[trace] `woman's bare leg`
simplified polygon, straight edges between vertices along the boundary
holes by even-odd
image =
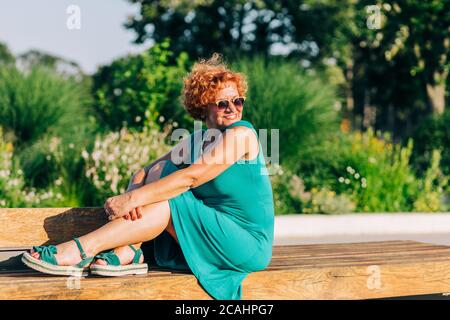
[[[146,176],[143,177],[139,175],[139,172],[134,176],[130,182],[127,192],[133,190],[157,180],[160,179],[162,171],[164,167],[164,162],[162,161],[154,165],[149,171]],[[127,246],[118,247],[114,249],[115,254],[119,257],[121,264],[125,265],[131,263],[135,255],[134,251],[130,249],[127,244]],[[171,235],[176,237],[170,217],[168,228],[166,229]],[[107,264],[103,259],[98,259],[93,262],[96,264],[105,265]],[[142,242],[132,244],[136,249],[141,247]],[[141,254],[140,263],[143,263],[144,258]],[[177,242],[179,241],[175,238]]]
[[[141,208],[142,218],[134,221],[121,218],[112,221],[98,229],[86,235],[79,238],[80,241],[88,256],[93,256],[104,250],[125,246],[132,244],[136,244],[153,239],[169,227],[170,217],[170,208],[167,200],[147,205]],[[81,259],[79,252],[74,241],[69,241],[57,246],[58,252],[55,256],[59,265],[72,265],[78,263]],[[36,258],[40,257],[38,253],[32,253]]]

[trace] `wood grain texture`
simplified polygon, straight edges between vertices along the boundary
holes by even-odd
[[[450,262],[441,263],[426,262],[420,263],[377,266],[378,265],[316,268],[300,268],[285,270],[268,270],[252,273],[243,281],[243,299],[362,299],[438,293],[450,291]],[[156,271],[151,271],[147,275],[141,276],[114,278],[87,277],[80,280],[69,278],[49,276],[35,273],[0,275],[0,299],[163,299],[212,299],[209,295],[202,289],[194,275],[172,273],[166,274],[160,274]]]
[[[274,246],[271,264],[263,271],[251,273],[243,282],[243,299],[364,299],[450,292],[450,247],[411,241],[383,241],[356,243]],[[25,250],[33,245],[46,244],[56,244],[91,231],[107,222],[103,208],[58,208],[20,209],[0,209],[0,299],[211,299],[191,273],[174,271],[151,266],[148,274],[140,276],[109,278],[91,276],[79,279],[45,275],[31,270],[20,263],[20,256]]]

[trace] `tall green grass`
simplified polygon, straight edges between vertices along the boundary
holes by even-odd
[[[296,62],[285,59],[265,58],[256,56],[252,58],[243,58],[231,63],[232,69],[247,75],[249,87],[247,96],[248,100],[244,112],[244,118],[248,119],[259,129],[279,129],[280,163],[292,168],[297,168],[299,162],[314,151],[329,136],[338,130],[339,122],[338,112],[335,108],[336,97],[334,88],[318,74],[313,75],[305,73]]]
[[[49,69],[41,67],[32,67],[28,72],[23,72],[15,68],[0,67],[0,124],[5,130],[13,133],[14,144],[19,150],[43,137],[46,133],[57,134],[63,134],[67,127],[75,126],[85,120],[87,112],[86,107],[89,97],[85,94],[86,90],[78,83],[73,80],[65,78]]]

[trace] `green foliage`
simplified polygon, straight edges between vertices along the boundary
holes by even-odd
[[[407,146],[393,143],[389,133],[375,132],[370,128],[364,133],[339,134],[332,140],[324,145],[327,150],[311,158],[300,166],[298,175],[306,181],[307,189],[328,187],[338,194],[348,194],[357,205],[355,211],[362,212],[372,212],[411,211],[419,205],[418,199],[428,198],[422,202],[430,203],[430,197],[439,197],[440,205],[430,205],[430,211],[440,211],[445,210],[442,202],[445,191],[443,187],[446,183],[446,177],[438,171],[438,167],[432,165],[426,174],[427,178],[423,179],[415,175],[410,159],[413,147],[413,139],[409,140]],[[438,195],[430,195],[430,191],[438,193]]]
[[[13,144],[10,142],[6,142],[3,136],[3,131],[0,126],[0,207],[32,207],[47,206],[58,202],[62,197],[61,193],[58,192],[56,188],[51,188],[47,190],[42,189],[38,190],[35,188],[28,188],[25,184],[24,176],[19,164],[13,156]]]
[[[13,65],[15,62],[15,58],[14,56],[9,49],[5,43],[0,42],[0,67],[3,63],[3,65]]]
[[[101,67],[93,77],[93,90],[95,98],[94,107],[102,124],[113,130],[117,130],[125,125],[131,128],[141,129],[147,122],[158,123],[167,121],[184,127],[190,121],[180,103],[179,98],[182,86],[182,78],[187,72],[188,59],[186,53],[175,56],[168,48],[169,40],[156,44],[147,51],[141,54],[118,59],[108,66]]]
[[[432,153],[432,159],[430,167],[426,171],[424,178],[419,183],[419,191],[420,191],[414,204],[414,211],[425,212],[445,211],[449,209],[445,205],[445,192],[447,192],[447,198],[449,193],[448,186],[449,176],[444,176],[441,171],[439,165],[441,156],[440,151],[435,149]],[[447,187],[447,190],[443,189]]]
[[[411,211],[413,200],[416,196],[416,179],[409,162],[412,149],[412,139],[406,147],[391,143],[389,134],[374,133],[371,127],[365,134],[355,133],[350,136],[350,140],[341,167],[341,173],[335,184],[335,191],[350,193],[358,203],[357,210],[367,212]]]
[[[293,173],[287,169],[283,169],[281,166],[274,164],[276,165],[269,165],[272,174],[270,176],[273,191],[274,203],[274,209],[276,215],[281,215],[297,213],[302,212],[302,204],[299,197],[302,193],[292,192],[291,185],[291,180]],[[304,189],[300,190],[303,191]]]
[[[418,126],[413,134],[414,142],[414,148],[412,158],[418,174],[425,172],[426,168],[430,165],[432,156],[433,149],[440,149],[442,153],[440,164],[442,170],[445,175],[450,175],[450,111],[448,108],[442,115],[432,115],[428,117]]]
[[[66,79],[47,68],[34,67],[28,72],[21,72],[17,69],[0,67],[0,124],[8,131],[12,132],[14,136],[14,143],[19,149],[36,141],[46,134],[55,134],[59,133],[69,126],[81,123],[87,113],[85,106],[89,100],[81,86],[73,80]]]
[[[306,192],[304,180],[289,170],[285,170],[278,166],[275,170],[275,174],[271,176],[271,181],[274,192],[274,202],[276,215],[290,214],[295,213],[309,213],[338,214],[354,212],[357,204],[346,194],[338,194],[327,187],[322,187],[319,189],[315,187]]]
[[[317,148],[328,136],[338,128],[338,116],[335,107],[335,101],[334,88],[326,83],[319,75],[304,74],[297,64],[286,59],[282,60],[273,59],[267,60],[261,57],[250,59],[243,58],[231,64],[232,68],[247,75],[249,84],[248,98],[244,112],[244,117],[254,124],[257,129],[279,129],[279,145],[280,163],[287,168],[295,169],[306,154]]]
[[[91,150],[93,146],[93,138],[97,132],[96,128],[87,124],[81,124],[76,127],[69,127],[63,136],[49,136],[47,135],[30,146],[24,149],[17,155],[22,167],[28,185],[37,188],[46,188],[54,183],[54,181],[58,181],[59,186],[65,197],[66,205],[85,205],[90,202],[89,180],[84,177],[84,167],[85,163],[81,155],[82,150]],[[66,199],[68,196],[71,200]]]
[[[237,51],[265,53],[272,43],[282,41],[274,41],[275,37],[270,37],[267,35],[282,35],[287,33],[290,24],[283,17],[287,12],[281,12],[280,4],[272,1],[216,0],[186,0],[168,1],[150,0],[146,1],[134,0],[128,1],[139,6],[140,12],[128,20],[124,26],[136,32],[135,43],[142,43],[149,39],[159,42],[168,37],[172,39],[171,48],[177,52],[187,51],[191,56],[207,56],[216,51],[228,54]]]

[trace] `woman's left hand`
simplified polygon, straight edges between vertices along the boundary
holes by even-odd
[[[129,214],[133,209],[136,209],[132,206],[131,199],[131,194],[129,192],[116,196],[111,197],[107,199],[104,205],[105,210],[108,215],[109,220],[113,220],[124,216]]]

